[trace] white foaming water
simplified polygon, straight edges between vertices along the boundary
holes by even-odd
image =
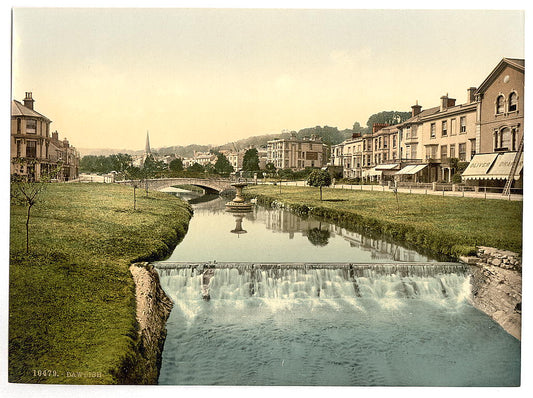
[[[516,386],[520,379],[520,343],[484,314],[469,305],[470,278],[465,267],[452,265],[443,267],[404,266],[358,267],[313,269],[273,267],[269,270],[251,267],[211,269],[205,275],[196,269],[160,269],[161,285],[174,301],[174,308],[167,323],[167,331],[159,384],[217,385],[307,385]],[[208,289],[210,301],[201,299]]]
[[[194,269],[183,269],[165,270],[162,279],[164,288],[179,308],[189,318],[193,318],[198,306],[191,303],[202,299],[202,288],[208,291],[211,300],[231,300],[238,301],[251,298],[260,299],[271,309],[291,307],[291,300],[309,300],[310,307],[329,305],[333,307],[339,306],[336,299],[340,299],[357,309],[364,310],[364,302],[373,301],[381,307],[389,309],[400,308],[404,299],[417,299],[426,301],[435,305],[453,307],[468,301],[470,294],[470,276],[459,267],[451,268],[452,273],[442,267],[430,268],[418,266],[382,267],[360,269],[355,268],[331,269],[276,268],[269,269],[251,268],[223,268],[212,270],[213,276],[202,284],[202,273]]]

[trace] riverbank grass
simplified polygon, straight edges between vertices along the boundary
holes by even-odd
[[[112,384],[143,379],[129,365],[139,359],[135,312],[135,288],[129,269],[131,262],[160,259],[168,255],[186,232],[190,215],[190,206],[176,197],[166,194],[150,192],[148,196],[137,191],[136,211],[133,210],[133,187],[93,183],[87,184],[50,184],[42,195],[44,201],[34,206],[30,223],[30,252],[26,254],[25,210],[23,206],[11,205],[9,293],[9,382],[22,383]]]
[[[350,228],[378,233],[390,238],[413,245],[417,248],[455,257],[474,254],[476,246],[489,246],[521,253],[522,249],[522,202],[497,200],[398,193],[398,200],[393,192],[361,191],[327,188],[323,190],[323,201],[320,201],[318,188],[283,186],[280,194],[279,187],[268,185],[247,186],[245,193],[248,197],[257,197],[259,203],[270,204],[275,201],[283,204],[298,213],[320,216]]]

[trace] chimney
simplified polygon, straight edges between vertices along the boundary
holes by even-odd
[[[451,98],[448,97],[448,93],[440,98],[441,100],[440,110],[441,112],[447,109],[447,108],[455,106],[455,99]]]
[[[389,126],[389,124],[387,123],[374,123],[373,125],[372,132],[374,133],[380,130],[385,127]]]
[[[415,105],[412,106],[412,117],[416,116],[416,115],[420,114],[422,108],[423,107],[418,104],[418,100],[417,100]]]
[[[58,132],[56,131],[55,130],[52,134],[52,138],[54,141],[58,141]]]
[[[69,142],[67,138],[64,138],[63,142],[63,146],[66,148],[70,147],[69,146]]]
[[[352,133],[352,139],[358,138],[361,137],[361,133]]]
[[[24,105],[25,107],[30,109],[33,110],[34,108],[34,101],[32,98],[32,92],[27,92],[26,91],[24,101],[23,99]]]
[[[477,89],[476,87],[469,87],[467,91],[467,99],[468,103],[472,103],[475,102],[475,93]]]

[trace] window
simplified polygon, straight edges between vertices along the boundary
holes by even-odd
[[[512,112],[517,111],[518,103],[517,94],[514,92],[512,92],[509,97],[509,112]]]
[[[17,118],[17,133],[20,134],[21,132],[21,118]]]
[[[440,156],[441,160],[446,160],[447,158],[447,145],[442,145],[440,148]]]
[[[396,148],[397,146],[397,137],[398,136],[394,135],[392,137],[392,144],[393,148]]]
[[[16,140],[16,145],[17,157],[21,157],[21,140]]]
[[[448,132],[447,121],[442,121],[442,135],[443,137],[448,135]]]
[[[416,159],[417,157],[417,145],[411,145],[411,153],[412,159]]]
[[[466,133],[466,116],[462,116],[461,118],[460,116],[460,133]]]
[[[30,119],[26,121],[26,133],[29,134],[36,134],[37,124],[36,120],[32,119]]]
[[[426,159],[435,159],[437,154],[437,146],[435,145],[429,145],[427,146],[426,147]]]
[[[453,136],[457,134],[456,125],[456,119],[454,118],[452,119],[451,120],[450,131],[450,135]]]
[[[466,143],[460,143],[459,146],[459,161],[466,161]]]
[[[393,151],[392,154],[392,159],[394,159],[395,161],[396,157],[396,151]]]
[[[496,100],[496,114],[503,114],[504,112],[504,101],[505,103],[504,97],[503,95],[499,95]]]
[[[472,159],[476,153],[476,149],[475,151],[476,145],[476,140],[474,139],[469,140],[471,141],[471,154],[470,159]]]
[[[455,144],[451,144],[450,147],[450,158],[454,158],[456,157],[455,150]]]
[[[515,150],[516,144],[516,131],[513,127],[512,131],[509,127],[505,127],[498,131],[495,131],[494,136],[494,150],[496,151]]]
[[[388,146],[388,138],[389,137],[385,136],[383,138],[383,148],[387,148]]]
[[[430,128],[430,138],[436,138],[436,123],[431,123]]]
[[[31,158],[36,158],[36,154],[37,142],[35,141],[27,141],[26,148],[26,157]]]

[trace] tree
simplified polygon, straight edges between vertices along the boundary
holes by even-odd
[[[183,171],[183,169],[184,169],[182,160],[179,158],[175,158],[177,159],[172,160],[169,165],[169,169],[172,171],[177,172]]]
[[[370,116],[367,122],[367,133],[371,133],[374,124],[381,124],[381,123],[390,125],[394,125],[403,122],[411,117],[411,112],[387,111],[383,111],[378,113],[377,113]]]
[[[136,190],[140,187],[142,182],[146,177],[145,170],[134,166],[129,166],[125,171],[125,179],[130,180],[130,184],[134,187],[133,194],[133,210],[136,211]]]
[[[109,156],[109,161],[111,170],[107,170],[107,172],[113,171],[122,172],[123,172],[131,165],[132,161],[132,156],[128,154],[124,154],[120,153],[118,154],[114,154]]]
[[[326,171],[321,169],[317,169],[312,171],[309,175],[307,182],[308,186],[319,187],[320,189],[320,199],[322,202],[322,188],[325,186],[330,186],[332,181],[330,174]]]
[[[274,164],[270,162],[265,165],[265,168],[269,175],[272,176],[275,174],[276,170],[276,168]]]
[[[254,148],[250,149],[248,149],[245,153],[243,159],[243,170],[246,171],[257,171],[260,169],[259,166],[259,159],[258,150]]]
[[[364,129],[365,128],[361,126],[359,122],[355,121],[357,122],[354,122],[352,130],[355,133],[362,133]]]
[[[225,155],[221,153],[217,153],[217,161],[216,161],[214,166],[215,170],[218,174],[222,174],[224,175],[229,174],[235,170]]]
[[[167,164],[166,166],[165,162],[154,159],[153,156],[149,155],[151,156],[147,156],[144,162],[142,169],[144,173],[146,178],[152,177],[157,173],[163,171],[167,169]]]
[[[26,253],[29,253],[30,241],[30,224],[31,212],[34,206],[39,202],[41,194],[44,192],[47,186],[46,184],[50,182],[51,176],[56,175],[61,169],[61,164],[59,164],[52,172],[42,174],[39,180],[31,173],[24,175],[13,175],[10,188],[11,203],[24,206],[27,206],[25,227],[26,233]],[[28,162],[19,158],[13,162],[20,164],[26,164],[27,170],[31,169],[35,170],[35,161]]]
[[[187,170],[193,172],[204,172],[204,167],[200,164],[195,162],[195,163],[188,167]]]

